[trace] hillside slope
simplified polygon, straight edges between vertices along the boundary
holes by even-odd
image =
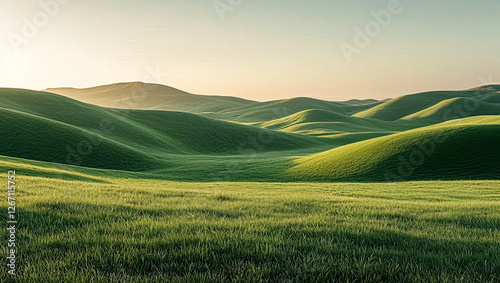
[[[83,129],[37,116],[11,110],[0,108],[0,119],[6,126],[0,127],[0,155],[57,163],[97,168],[137,171],[151,169],[161,164],[158,160],[151,156],[130,146],[117,142]]]
[[[287,176],[296,180],[319,181],[395,181],[418,180],[471,179],[500,179],[500,151],[496,150],[500,141],[500,124],[481,125],[475,124],[461,124],[455,123],[455,125],[423,128],[392,135],[351,144],[328,151],[298,159],[296,165],[287,171]]]

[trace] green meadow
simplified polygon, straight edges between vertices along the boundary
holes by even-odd
[[[493,85],[460,91],[441,91],[412,94],[384,101],[360,100],[333,102],[304,97],[264,102],[249,101],[235,97],[194,95],[170,87],[135,82],[81,89],[67,88],[38,91],[0,88],[0,175],[7,185],[7,171],[16,170],[16,276],[7,275],[7,256],[0,257],[0,282],[500,282],[500,86]],[[0,203],[3,242],[0,246],[3,255],[8,255],[7,201]]]
[[[500,198],[500,181],[442,181],[395,183],[273,183],[223,182],[197,183],[139,179],[99,177],[92,181],[84,181],[24,176],[18,172],[18,270],[14,282],[498,282],[500,271]],[[5,266],[6,259],[2,256],[0,263]],[[6,247],[2,245],[2,254],[6,254]],[[0,219],[5,223],[5,212]]]

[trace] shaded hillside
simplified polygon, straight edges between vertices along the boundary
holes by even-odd
[[[9,127],[0,127],[0,155],[57,163],[61,163],[89,167],[135,171],[152,169],[161,163],[153,157],[132,147],[126,145],[95,134],[89,131],[60,122],[20,112],[0,108],[0,120]]]

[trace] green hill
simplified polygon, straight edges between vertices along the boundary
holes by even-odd
[[[312,98],[300,97],[302,98],[295,98],[275,101],[265,102],[249,107],[243,107],[236,109],[231,109],[227,111],[222,111],[221,113],[235,117],[240,121],[248,121],[257,122],[267,121],[284,117],[305,110],[316,109],[326,110],[341,113],[345,113],[346,111],[343,105],[337,103],[324,101]]]
[[[156,148],[161,147],[165,151],[180,151],[186,148],[177,146],[172,140],[153,131],[127,118],[128,114],[133,111],[127,110],[116,110],[104,108],[80,102],[75,100],[51,93],[34,91],[19,89],[0,89],[0,107],[25,113],[48,119],[90,131],[98,135],[102,135],[117,142],[121,143],[125,140],[130,145],[140,149]]]
[[[210,112],[215,112],[225,109],[255,104],[256,102],[235,97],[223,96],[195,95],[168,86],[138,82],[132,82],[130,83],[120,83],[83,89],[69,88],[50,88],[45,91],[62,95],[99,106],[115,108],[128,109],[157,110],[182,111],[195,113]]]
[[[387,121],[392,121],[397,120],[425,109],[447,99],[459,97],[472,97],[474,94],[473,90],[469,92],[465,91],[438,91],[434,92],[419,93],[400,97],[385,102],[367,110],[355,114],[352,116],[363,118],[374,118]]]
[[[490,115],[500,115],[500,105],[497,105],[472,98],[466,98],[461,97],[444,100],[426,109],[402,118],[402,120],[416,120],[414,119],[424,120],[428,122],[437,123],[449,120],[463,118],[471,116]]]
[[[477,87],[469,89],[471,91],[475,91],[481,93],[487,93],[496,92],[500,92],[500,85],[492,84],[488,85],[484,85]]]
[[[357,106],[361,106],[368,105],[374,106],[374,104],[381,103],[380,101],[373,99],[351,99],[351,100],[340,102],[347,105]]]
[[[352,114],[371,107],[379,103],[378,102],[368,103],[369,104],[351,105],[350,103],[326,101],[307,97],[301,97],[289,99],[265,102],[254,105],[237,108],[219,112],[219,113],[237,121],[246,122],[263,122],[282,118],[306,110],[321,110],[333,112],[341,114]]]
[[[287,176],[296,180],[319,181],[387,181],[459,179],[500,179],[500,151],[495,150],[500,142],[500,125],[479,125],[475,124],[463,125],[458,125],[450,126],[431,127],[413,130],[389,136],[382,137],[351,144],[328,151],[298,159],[296,165],[287,171]]]
[[[63,163],[88,167],[136,171],[151,169],[160,164],[156,159],[149,155],[132,147],[95,134],[89,131],[60,122],[16,111],[0,108],[0,119],[6,126],[0,127],[0,155],[57,163]]]
[[[426,128],[439,127],[454,126],[475,125],[500,125],[500,115],[489,115],[487,116],[477,116],[460,119],[447,121],[429,126]]]
[[[208,154],[215,153],[237,154],[243,148],[249,148],[262,149],[262,151],[289,150],[320,145],[323,143],[321,140],[299,135],[274,131],[250,126],[221,121],[188,113],[180,112],[152,111],[137,110],[128,113],[128,119],[156,132],[174,139],[179,145],[186,147],[198,153]]]
[[[497,95],[500,90],[500,85],[487,85],[463,91],[438,91],[419,93],[407,95],[392,99],[366,110],[357,113],[352,116],[363,118],[374,118],[387,121],[394,121],[411,115],[424,110],[437,104],[445,100],[462,97],[465,98],[474,98],[485,102],[494,103],[498,99]]]
[[[347,133],[370,132],[391,132],[405,130],[413,127],[409,123],[393,122],[387,122],[374,119],[364,119],[325,110],[312,109],[314,110],[306,110],[281,118],[265,122],[254,124],[261,127],[288,132],[314,134],[315,132],[323,134],[326,132],[331,133]]]
[[[485,102],[491,103],[500,104],[500,93],[490,93],[484,96],[481,100]]]
[[[188,113],[164,111],[129,110],[109,109],[87,104],[55,94],[17,89],[0,89],[0,113],[4,125],[0,139],[0,155],[67,164],[68,155],[76,155],[72,159],[78,159],[77,165],[99,168],[130,170],[136,171],[165,165],[169,161],[169,154],[201,154],[216,155],[241,154],[250,150],[259,152],[278,151],[313,147],[325,144],[326,140],[243,125],[220,121]],[[71,154],[76,151],[84,152],[84,154]]]
[[[359,100],[351,100],[343,102],[334,102],[304,97],[264,102],[257,102],[230,96],[197,95],[164,85],[138,82],[130,82],[107,85],[81,89],[73,88],[50,88],[45,91],[54,93],[95,105],[111,108],[145,110],[158,110],[179,111],[200,114],[213,118],[241,122],[260,122],[284,117],[307,109],[319,109],[348,114],[352,114],[372,107],[382,102],[373,99]]]
[[[295,181],[299,180],[320,181],[371,181],[439,179],[498,179],[499,154],[496,150],[500,120],[499,105],[481,100],[493,96],[490,87],[478,94],[478,89],[462,92],[478,99],[458,97],[443,100],[434,104],[430,102],[453,94],[409,96],[411,101],[426,98],[431,106],[395,121],[388,121],[350,116],[351,111],[357,107],[343,103],[301,98],[262,103],[257,105],[231,108],[236,112],[226,111],[212,112],[213,118],[185,112],[149,110],[112,109],[89,104],[56,94],[19,89],[0,89],[0,118],[4,125],[0,132],[0,155],[55,164],[76,165],[91,168],[132,172],[144,177],[191,181],[208,181],[216,178],[251,181]],[[442,116],[472,105],[477,105],[469,115],[491,115],[452,120],[438,124]],[[415,159],[424,152],[426,146],[432,147],[431,153],[406,176],[403,160]],[[219,115],[229,116],[241,113],[240,117],[251,120],[260,120],[266,117],[283,116],[275,119],[250,122],[246,125],[215,119]],[[294,113],[273,111],[284,107]],[[371,107],[370,103],[361,107]]]

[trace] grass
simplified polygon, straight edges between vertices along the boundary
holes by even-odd
[[[99,177],[99,182],[84,182],[25,176],[18,172],[18,272],[15,282],[260,282],[324,282],[329,281],[352,282],[498,282],[500,273],[499,214],[500,196],[498,181],[422,182],[383,184],[339,183],[332,184],[298,183],[291,184],[271,183],[186,183],[163,181]],[[6,215],[1,213],[0,220],[4,224]],[[4,267],[6,258],[1,257],[0,264]],[[2,245],[2,253],[6,254],[6,247]],[[6,211],[5,203],[0,208]]]

